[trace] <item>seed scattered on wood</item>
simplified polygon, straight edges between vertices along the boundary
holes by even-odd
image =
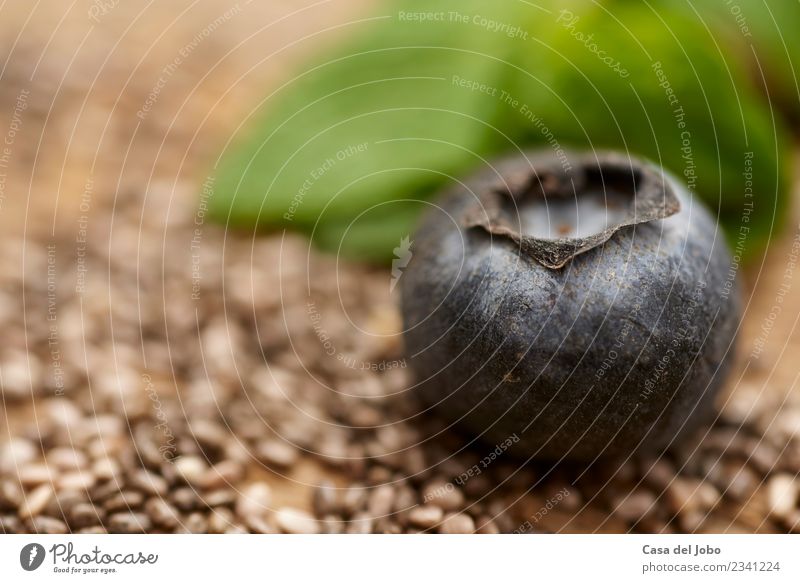
[[[68,532],[68,527],[63,521],[47,516],[34,516],[27,523],[31,532],[43,534],[64,534]]]
[[[339,507],[338,502],[338,496],[335,487],[332,482],[326,480],[315,488],[313,498],[313,507],[314,511],[317,516],[324,516],[330,514],[335,514]]]
[[[111,514],[108,518],[107,525],[109,532],[123,534],[129,534],[145,532],[151,529],[151,522],[147,515],[138,512],[134,513],[119,512],[121,513]]]
[[[191,534],[200,534],[208,532],[208,520],[206,516],[198,512],[195,512],[188,515],[185,520],[180,523],[175,530],[176,533]]]
[[[154,524],[168,530],[174,529],[179,524],[179,515],[176,509],[165,500],[158,497],[154,497],[147,500],[145,504],[145,510],[148,516]]]
[[[144,500],[144,496],[139,491],[127,490],[114,495],[105,501],[103,504],[104,509],[110,513],[115,513],[123,511],[137,509],[141,506]]]
[[[119,465],[116,461],[110,458],[103,458],[95,460],[91,467],[91,471],[99,481],[111,480],[116,477],[120,470]]]
[[[20,404],[5,401],[7,418],[16,420],[0,438],[0,532],[337,532],[558,532],[571,517],[567,531],[751,531],[784,532],[800,528],[796,479],[800,466],[800,398],[770,399],[772,388],[743,383],[733,393],[721,419],[692,447],[591,473],[573,487],[568,476],[503,455],[485,464],[483,448],[466,447],[436,416],[419,416],[408,391],[409,375],[396,342],[363,335],[350,321],[384,334],[398,326],[396,299],[387,295],[389,272],[343,264],[312,251],[301,237],[240,237],[208,223],[203,226],[201,300],[192,299],[191,256],[183,252],[194,228],[195,198],[147,197],[147,212],[142,213],[144,198],[134,196],[93,209],[92,237],[87,246],[87,262],[105,267],[88,271],[84,296],[59,287],[58,310],[65,383],[64,394],[56,397],[46,382],[51,355],[45,341],[49,327],[30,318],[26,331],[22,314],[47,314],[48,298],[37,277],[0,286],[0,317],[4,318],[3,396],[16,393]],[[262,467],[320,485],[278,511],[286,496],[256,478]],[[338,351],[360,365],[354,369],[325,353],[308,311],[311,304]],[[25,241],[26,264],[38,253],[40,274],[46,270],[48,239]],[[0,246],[0,265],[18,265],[23,242]],[[333,482],[303,474],[316,464]],[[27,386],[28,358],[35,360],[33,375],[39,386]],[[38,423],[15,422],[26,419],[32,396]],[[174,252],[164,255],[161,245],[139,245],[140,240],[163,241]],[[0,270],[0,285],[12,281],[15,269]],[[164,230],[165,202],[170,201],[169,231]],[[58,256],[65,269],[74,269],[66,252]],[[71,248],[74,232],[56,244]],[[205,364],[197,348],[209,348]],[[158,264],[157,274],[140,266]],[[549,501],[552,510],[536,515]],[[116,275],[109,282],[106,266]]]
[[[475,525],[473,519],[468,515],[460,513],[453,513],[446,516],[439,528],[439,532],[443,534],[472,534],[475,530]]]
[[[59,488],[67,490],[85,490],[91,488],[95,483],[97,478],[94,474],[86,470],[82,471],[75,471],[59,475],[57,482]]]
[[[24,496],[24,500],[20,506],[18,514],[21,519],[25,519],[39,515],[46,507],[53,495],[53,488],[48,484],[43,484]]]
[[[208,507],[231,506],[237,501],[237,493],[233,490],[221,488],[203,495],[203,501]]]
[[[477,518],[476,523],[476,532],[480,534],[499,534],[500,530],[496,524],[490,517],[484,515]]]
[[[245,486],[239,493],[235,505],[235,510],[237,515],[243,518],[252,516],[265,517],[270,510],[272,501],[272,493],[270,488],[267,484],[258,482]]]
[[[298,452],[296,448],[282,441],[275,440],[271,440],[265,442],[258,447],[257,454],[258,459],[268,467],[278,469],[284,469],[291,466],[298,458]]]
[[[75,471],[86,467],[88,463],[87,456],[79,450],[73,449],[66,447],[57,447],[47,453],[47,463],[63,471]]]
[[[276,513],[276,523],[282,532],[290,534],[316,534],[320,532],[320,527],[318,521],[311,515],[300,510],[292,508],[281,508]]]
[[[200,479],[201,487],[208,490],[226,487],[239,483],[244,475],[244,470],[241,464],[232,460],[224,460],[208,469]]]
[[[276,531],[263,516],[253,515],[252,514],[247,516],[242,517],[246,526],[251,533],[260,534],[274,534]]]
[[[20,482],[24,487],[32,487],[47,483],[52,483],[56,476],[55,471],[45,465],[37,464],[21,467],[17,474]]]
[[[658,503],[654,494],[649,491],[640,489],[622,496],[624,497],[615,504],[615,514],[628,523],[633,523],[642,519],[652,512],[657,509]]]
[[[167,494],[168,489],[168,485],[165,479],[158,475],[143,469],[138,469],[132,473],[129,479],[130,486],[141,491],[147,495],[163,497]]]
[[[443,519],[444,515],[442,508],[436,505],[431,504],[429,505],[422,505],[417,507],[410,511],[409,516],[409,521],[412,525],[422,529],[426,529],[434,527]]]
[[[89,503],[80,503],[73,506],[68,512],[69,526],[74,529],[82,529],[91,526],[101,525],[105,518],[105,511]]]
[[[201,458],[194,456],[183,456],[175,464],[175,468],[178,474],[184,481],[193,486],[198,487],[202,487],[202,481],[208,469],[207,465]]]
[[[38,457],[39,453],[33,443],[25,439],[19,438],[14,438],[0,446],[0,472],[5,475],[11,475],[16,472],[29,465]]]
[[[10,480],[0,481],[0,512],[7,511],[15,511],[22,503],[23,497],[22,492],[18,485]]]
[[[228,509],[223,507],[221,508],[216,508],[210,513],[208,521],[208,527],[210,532],[220,534],[224,533],[233,526],[234,516],[232,512]]]
[[[355,514],[348,522],[345,531],[348,534],[369,534],[373,532],[374,522],[374,518],[369,514],[365,512],[361,512]]]
[[[388,515],[392,510],[395,499],[395,495],[394,488],[389,485],[382,485],[372,491],[369,497],[368,506],[368,510],[372,516],[378,518]]]
[[[782,519],[788,518],[796,508],[800,484],[794,475],[783,474],[779,474],[772,477],[767,485],[768,492],[769,506],[771,514]]]
[[[681,477],[677,477],[672,482],[667,491],[667,495],[668,501],[672,510],[677,513],[691,513],[709,510],[719,499],[719,494],[713,486],[709,482],[698,479],[689,479]]]

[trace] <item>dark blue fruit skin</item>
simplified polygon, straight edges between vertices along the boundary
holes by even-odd
[[[713,415],[713,400],[728,374],[740,316],[730,257],[718,226],[700,202],[673,181],[672,187],[682,206],[679,212],[667,218],[620,229],[606,243],[577,256],[560,269],[551,269],[524,255],[513,241],[478,228],[463,227],[463,218],[476,204],[475,195],[498,179],[491,169],[442,198],[439,209],[428,212],[413,240],[413,257],[401,280],[406,350],[417,383],[414,389],[424,403],[488,443],[498,443],[515,434],[521,439],[512,449],[515,455],[541,459],[591,461],[599,457],[664,450]],[[530,163],[522,157],[495,165],[502,172],[516,172]],[[528,153],[534,167],[549,154]]]

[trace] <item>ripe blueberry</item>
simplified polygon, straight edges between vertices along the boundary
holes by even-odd
[[[739,313],[735,275],[722,233],[706,208],[672,177],[648,162],[612,153],[566,154],[534,152],[500,161],[442,198],[438,207],[428,212],[413,240],[412,258],[401,281],[406,348],[416,380],[415,388],[424,403],[492,444],[517,434],[516,454],[541,458],[590,461],[598,457],[664,449],[699,425],[713,412],[713,401],[729,370]]]

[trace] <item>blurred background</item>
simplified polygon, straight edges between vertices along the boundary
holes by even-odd
[[[20,231],[27,214],[30,228],[71,228],[79,210],[78,200],[89,176],[103,197],[142,187],[143,169],[154,181],[198,185],[220,149],[219,140],[228,140],[226,129],[241,119],[268,87],[287,77],[292,68],[343,34],[334,27],[367,10],[366,2],[292,3],[288,2],[246,3],[205,2],[149,3],[109,2],[64,4],[60,2],[10,3],[3,8],[3,112],[5,125],[9,127],[20,92],[29,92],[23,124],[14,141],[14,163],[8,170],[2,218],[4,228]],[[145,119],[136,116],[148,99],[153,103]],[[179,66],[164,72],[178,58],[183,59]]]
[[[4,3],[0,11],[0,174],[0,320],[4,329],[0,355],[3,530],[37,530],[280,532],[516,531],[527,522],[534,531],[639,531],[784,532],[798,525],[796,433],[800,426],[797,355],[800,344],[800,283],[795,272],[800,242],[796,137],[798,116],[797,79],[791,67],[793,24],[760,2],[653,4],[645,14],[613,2],[542,6],[514,31],[515,12],[463,5],[467,33],[431,28],[398,12],[447,13],[453,7],[358,0],[245,2],[209,1],[139,2],[42,0]],[[442,101],[507,89],[542,116],[549,130],[509,136],[516,145],[611,146],[658,159],[679,175],[684,161],[669,86],[697,125],[690,126],[705,201],[719,214],[736,243],[747,180],[746,152],[753,150],[757,217],[740,272],[745,307],[739,361],[722,404],[717,436],[694,462],[660,461],[642,467],[601,469],[578,486],[558,472],[498,462],[489,482],[441,503],[440,510],[408,516],[475,462],[475,450],[454,457],[430,444],[445,429],[432,420],[408,433],[392,423],[412,415],[392,400],[405,386],[399,323],[385,260],[416,218],[417,208],[378,228],[386,239],[365,229],[351,245],[344,234],[356,215],[409,190],[424,200],[444,184],[412,173],[348,190],[327,224],[320,209],[332,191],[389,159],[393,167],[413,167],[421,154],[398,148],[348,162],[317,185],[289,224],[282,218],[315,162],[302,156],[285,175],[286,191],[264,207],[264,177],[290,157],[292,143],[327,128],[330,111],[356,115],[359,105],[434,96],[418,85],[375,95],[350,95],[301,117],[271,144],[263,137],[340,77],[353,84],[369,83],[369,71],[412,73],[419,58],[344,64],[298,80],[298,72],[370,48],[383,37],[406,47],[436,42],[504,55],[505,62],[487,68],[487,60],[425,63],[424,75],[447,73]],[[489,111],[482,100],[452,106],[491,122],[495,134],[524,125],[519,102],[503,114],[495,94]],[[312,156],[374,139],[375,122],[329,138]],[[453,142],[488,156],[510,148],[458,125]],[[641,100],[662,99],[649,116],[624,121],[630,96],[617,87],[633,88]],[[507,71],[531,71],[560,98],[536,102],[537,91]],[[443,174],[469,171],[476,163],[449,153],[434,158]],[[651,57],[643,64],[622,66],[633,42]],[[666,59],[675,53],[699,67],[687,81],[677,77],[688,68]],[[619,43],[607,21],[639,26]],[[541,47],[507,52],[508,44],[539,38]],[[573,497],[541,514],[562,487]],[[703,30],[707,44],[681,44],[694,30]],[[584,103],[586,112],[562,123],[556,119]],[[345,365],[351,357],[368,366],[366,376]],[[310,249],[303,235],[318,227],[322,234]],[[541,59],[543,47],[555,47],[560,58]],[[328,335],[342,358],[329,362]],[[633,136],[649,118],[648,141]],[[313,313],[319,308],[325,326],[322,334]],[[650,474],[666,463],[667,478]]]

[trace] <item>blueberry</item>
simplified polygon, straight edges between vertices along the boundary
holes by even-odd
[[[477,437],[496,444],[516,435],[515,454],[542,459],[591,461],[599,457],[661,451],[701,425],[713,414],[713,401],[728,374],[740,317],[734,267],[720,230],[706,208],[671,176],[648,162],[613,153],[564,154],[534,152],[502,160],[444,196],[424,218],[412,242],[412,258],[401,280],[406,349],[416,381],[414,389],[424,403]]]

